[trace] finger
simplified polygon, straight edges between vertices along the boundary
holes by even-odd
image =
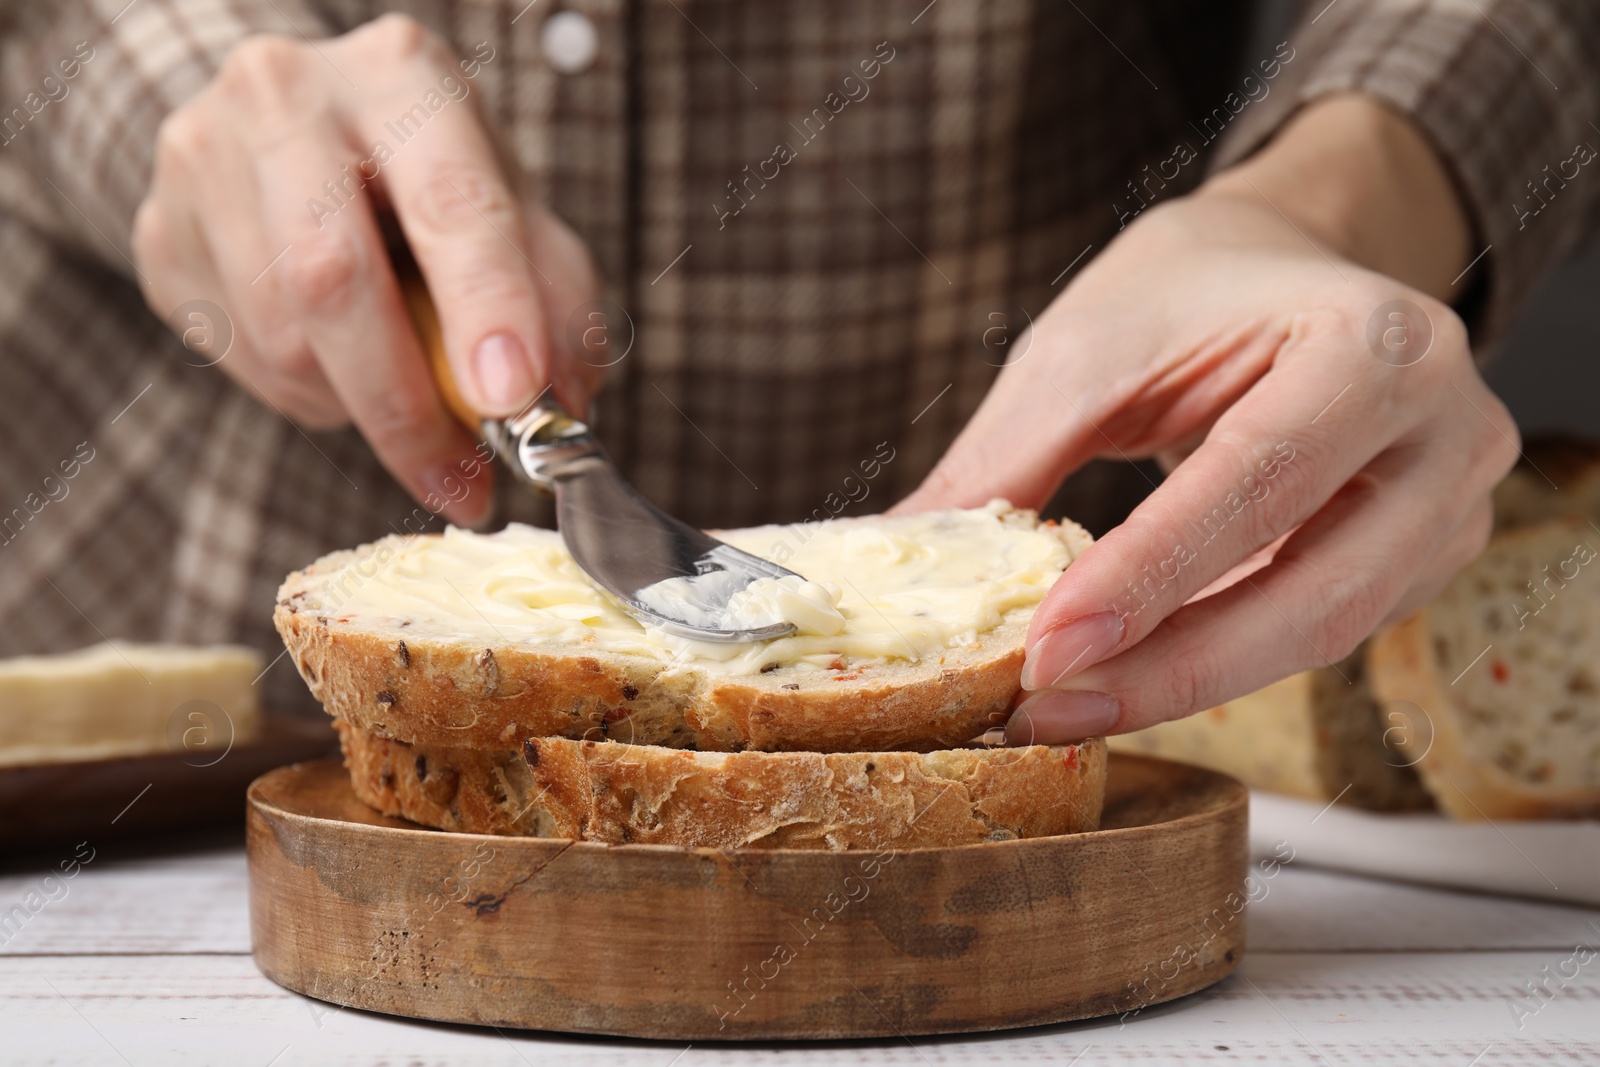
[[[1255,552],[1193,595],[1187,602],[1193,602],[1221,591],[1270,564],[1277,551],[1292,534],[1292,531],[1281,536],[1265,547]]]
[[[1487,545],[1493,529],[1493,509],[1490,501],[1486,496],[1469,513],[1444,544],[1427,562],[1422,571],[1381,622],[1387,624],[1399,621],[1413,614],[1437,598],[1460,571],[1479,556]]]
[[[1057,687],[1063,679],[1143,639],[1173,612],[1245,560],[1306,520],[1401,431],[1426,415],[1422,408],[1394,404],[1392,381],[1351,362],[1337,333],[1306,338],[1216,423],[1204,442],[1118,527],[1086,551],[1053,587],[1030,624],[1030,646],[1022,677],[1025,689]]]
[[[968,424],[920,487],[890,511],[900,513],[936,508],[977,506],[998,496],[1024,507],[1042,507],[1067,475],[1096,455],[1128,460],[1132,441],[1178,439],[1208,421],[1209,413],[1226,409],[1264,373],[1285,336],[1284,331],[1252,329],[1217,343],[1212,351],[1170,359],[1137,376],[1107,370],[1108,353],[1160,353],[1169,346],[1165,325],[1155,316],[1098,316],[1090,323],[1078,315],[1051,309],[1018,344],[1020,353],[1003,371]],[[1100,323],[1115,320],[1115,331]]]
[[[264,279],[264,273],[282,264],[272,262],[280,249],[269,249],[258,212],[239,213],[228,210],[208,212],[205,239],[223,295],[220,302],[236,328],[236,346],[224,368],[285,415],[308,429],[331,430],[350,425],[351,418],[314,352],[297,317],[285,313],[281,293]]]
[[[626,357],[632,346],[633,327],[630,319],[591,307],[584,311],[583,306],[597,300],[602,290],[598,271],[583,240],[559,218],[537,203],[524,205],[530,259],[553,284],[544,291],[544,307],[555,378],[566,386],[556,386],[559,397],[575,412],[586,411],[605,381],[607,369]],[[602,327],[598,334],[589,329],[597,323]]]
[[[1031,352],[1048,320],[1043,319],[1028,333],[1022,359],[1003,370],[970,419],[930,473],[912,493],[889,509],[889,514],[903,514],[942,508],[977,507],[998,496],[1020,507],[1042,508],[1065,477],[1111,443],[1097,430],[1089,415],[1113,408],[1123,399],[1097,385],[1088,390],[1069,386],[1065,392],[1046,379],[1043,383],[1027,379],[1040,366],[1044,354]],[[1030,352],[1036,357],[1031,365],[1026,362]]]
[[[425,83],[369,100],[357,118],[367,144],[385,139],[397,113],[417,144],[402,144],[380,169],[375,161],[361,171],[361,177],[379,176],[438,309],[444,344],[455,376],[469,405],[485,416],[515,415],[549,384],[565,403],[578,401],[574,379],[553,367],[542,303],[553,282],[538,271],[530,257],[522,212],[472,106],[465,101],[471,84],[452,72],[442,74],[428,65]],[[442,87],[450,101],[434,113],[416,102],[426,88],[438,95]]]
[[[1423,464],[1401,449],[1387,453],[1354,478],[1284,544],[1268,567],[1233,586],[1178,610],[1136,646],[1073,676],[1062,690],[1037,692],[1023,701],[1006,727],[1008,742],[1037,737],[1039,743],[1058,743],[1100,733],[1132,731],[1218,705],[1309,667],[1336,664],[1391,612],[1412,583],[1417,561],[1431,557],[1453,535],[1456,488],[1476,481],[1453,448],[1440,447]]]
[[[162,315],[186,301],[205,298],[222,310],[232,329],[232,346],[218,355],[222,368],[256,396],[307,428],[330,429],[349,424],[349,419],[291,316],[285,315],[270,285],[260,283],[279,249],[268,250],[263,232],[254,172],[245,146],[229,136],[227,117],[216,113],[214,100],[204,96],[162,125],[151,195],[136,217],[136,244],[150,259],[150,277],[159,280],[166,299],[158,305],[150,293],[147,297]]]
[[[406,311],[369,201],[358,191],[334,214],[309,211],[303,191],[318,189],[346,164],[337,132],[314,122],[260,147],[256,156],[257,183],[264,195],[263,212],[270,241],[288,246],[281,264],[268,275],[303,330],[310,346],[339,399],[385,466],[418,500],[456,522],[473,526],[490,510],[488,467],[474,461],[472,439],[442,408],[416,334]],[[472,490],[459,500],[453,490],[470,471]]]

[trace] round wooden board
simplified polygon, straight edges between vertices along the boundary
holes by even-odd
[[[1243,956],[1247,791],[1227,776],[1159,760],[1113,754],[1102,830],[1079,835],[887,853],[686,849],[447,833],[381,815],[357,801],[337,760],[283,767],[258,779],[249,793],[248,846],[254,956],[263,973],[284,987],[333,1003],[430,1020],[679,1040],[857,1038],[1002,1029],[1128,1012],[1205,988],[1229,974]]]

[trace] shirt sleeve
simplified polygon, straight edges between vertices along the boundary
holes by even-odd
[[[1374,96],[1414,121],[1446,163],[1474,225],[1474,255],[1481,253],[1482,280],[1454,301],[1467,319],[1476,345],[1497,340],[1537,281],[1594,235],[1600,222],[1600,106],[1600,5],[1590,0],[1312,0],[1288,43],[1294,52],[1266,97],[1248,105],[1222,136],[1212,167],[1230,166],[1261,146],[1301,105],[1329,93],[1357,91]]]
[[[64,0],[58,3],[16,6],[26,13],[0,17],[0,89],[6,110],[0,116],[0,205],[125,276],[134,276],[130,241],[133,217],[149,185],[158,127],[166,116],[210,82],[230,50],[242,39],[261,32],[313,38],[327,35],[326,25],[300,0]]]

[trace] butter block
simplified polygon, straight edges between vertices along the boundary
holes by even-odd
[[[222,755],[231,745],[256,739],[261,729],[258,689],[252,684],[264,668],[264,659],[255,649],[239,646],[186,646],[114,642],[57,655],[25,656],[0,661],[0,766],[67,762],[164,753],[185,753],[202,764]]]

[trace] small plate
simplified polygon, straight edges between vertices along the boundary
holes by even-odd
[[[1383,814],[1254,791],[1251,795],[1251,839],[1254,852],[1269,854],[1276,842],[1286,841],[1294,847],[1297,862],[1387,879],[1600,906],[1600,820],[1457,822],[1438,814]]]

